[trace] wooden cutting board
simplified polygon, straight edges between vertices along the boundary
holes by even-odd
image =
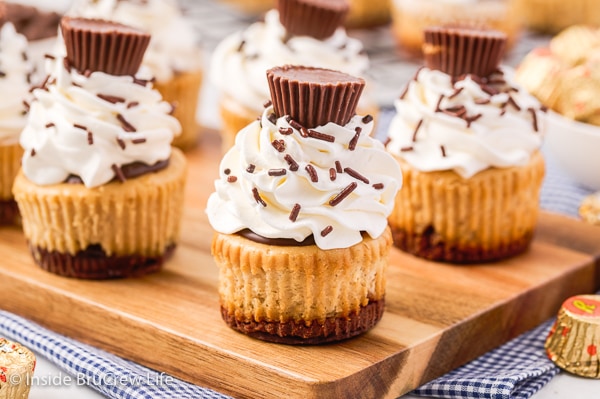
[[[467,362],[555,315],[562,301],[571,295],[593,292],[600,287],[600,229],[575,220],[547,213],[542,213],[535,241],[527,254],[496,264],[462,267],[426,262],[394,249],[391,254],[388,280],[386,312],[378,325],[365,335],[342,343],[315,347],[294,347],[260,342],[230,330],[220,318],[217,294],[217,270],[210,254],[211,229],[204,211],[207,196],[212,192],[220,155],[218,139],[213,134],[205,134],[201,147],[189,153],[190,167],[182,239],[174,257],[160,273],[142,278],[112,281],[80,281],[56,276],[43,271],[33,263],[21,232],[16,229],[0,229],[0,276],[1,308],[22,315],[58,332],[183,379],[237,397],[294,398],[394,398]]]

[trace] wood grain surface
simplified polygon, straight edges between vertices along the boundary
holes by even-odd
[[[160,273],[142,278],[111,281],[82,281],[55,276],[40,269],[33,263],[21,232],[14,228],[0,229],[0,276],[1,308],[24,316],[58,332],[183,379],[239,398],[345,398],[394,398],[467,362],[555,315],[562,301],[571,295],[593,292],[600,287],[600,229],[566,217],[542,213],[535,241],[527,254],[499,263],[461,267],[427,262],[393,249],[390,259],[385,313],[379,324],[367,334],[342,343],[312,347],[294,347],[261,342],[230,330],[220,319],[217,292],[217,270],[210,253],[211,230],[204,212],[207,197],[212,191],[220,157],[218,137],[205,133],[200,148],[188,153],[190,165],[182,238],[174,257]]]

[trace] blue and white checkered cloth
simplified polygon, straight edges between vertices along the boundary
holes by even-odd
[[[0,335],[19,342],[31,348],[80,381],[85,380],[89,385],[108,397],[116,399],[196,399],[200,398],[225,399],[229,397],[214,391],[187,383],[98,349],[50,331],[34,323],[7,312],[0,311]],[[416,395],[442,398],[489,399],[527,399],[542,387],[560,371],[546,356],[543,345],[553,320],[549,321],[471,362],[413,391]],[[541,208],[575,217],[581,200],[592,192],[577,185],[554,164],[551,156],[547,156],[547,173],[541,195]],[[382,114],[382,126],[386,123],[390,113]]]

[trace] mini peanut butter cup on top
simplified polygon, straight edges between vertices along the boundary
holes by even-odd
[[[277,5],[280,17],[280,21],[290,35],[305,36],[310,36],[320,40],[325,39],[333,35],[337,28],[343,26],[347,14],[349,10],[349,3],[345,0],[278,0]]]
[[[466,74],[470,74],[485,78],[497,70],[504,55],[507,37],[505,33],[499,31],[467,26],[432,27],[425,29],[424,34],[423,54],[426,67],[446,73],[454,77]]]
[[[82,73],[88,70],[93,72],[98,71],[113,75],[134,75],[138,70],[142,62],[143,57],[150,41],[150,35],[140,30],[119,23],[97,19],[76,18],[64,17],[61,21],[60,27],[64,38],[67,54],[66,58],[70,65]]]
[[[286,65],[268,70],[267,74],[274,110],[277,117],[288,116],[306,128],[312,128],[332,122],[339,125],[346,125],[356,113],[356,108],[365,85],[365,80],[341,72],[327,69],[299,66]]]

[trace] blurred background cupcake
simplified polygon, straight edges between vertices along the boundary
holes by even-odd
[[[600,2],[597,0],[572,0],[568,1],[560,0],[514,0],[516,15],[520,18],[526,27],[536,31],[547,33],[556,33],[572,25],[583,24],[600,25]]]
[[[156,79],[155,86],[161,93],[164,99],[174,105],[174,115],[182,124],[182,133],[172,144],[183,149],[191,148],[197,143],[199,130],[196,115],[203,74],[201,52],[196,33],[183,15],[176,0],[150,0],[146,1],[124,0],[77,0],[69,12],[69,15],[108,19],[141,29],[151,34],[152,38],[142,65],[148,66]]]
[[[341,71],[364,78],[369,68],[369,60],[360,41],[348,36],[343,26],[349,7],[347,0],[335,0],[324,2],[317,2],[309,0],[278,0],[277,8],[268,12],[265,17],[265,21],[252,24],[244,30],[232,34],[219,43],[212,56],[210,71],[211,80],[220,95],[219,108],[222,125],[221,130],[223,150],[230,148],[234,141],[237,132],[257,118],[263,111],[262,104],[271,98],[265,72],[270,68],[287,64],[319,67]],[[367,92],[359,105],[359,113],[375,115],[378,111],[378,106]]]
[[[480,26],[501,31],[507,35],[507,47],[511,48],[514,44],[520,28],[512,0],[392,0],[392,29],[395,37],[402,48],[412,53],[420,53],[423,37],[423,29],[430,26],[465,24]]]

